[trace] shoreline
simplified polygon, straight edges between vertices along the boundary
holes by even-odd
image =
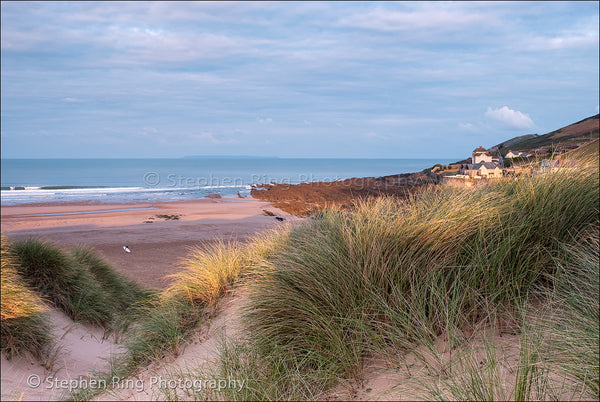
[[[251,201],[255,201],[254,197],[248,196],[243,198],[235,197],[224,197],[220,198],[210,197],[205,197],[194,199],[187,199],[163,201],[110,201],[90,200],[66,201],[29,202],[25,203],[5,205],[0,205],[0,208],[31,207],[75,207],[98,206],[104,206],[146,204],[163,204],[208,202],[217,200],[228,201],[242,201],[246,200]]]
[[[268,210],[289,221],[296,218],[274,207],[270,203],[254,199],[223,198],[160,202],[122,203],[72,202],[68,203],[44,203],[3,206],[1,210],[1,231],[11,240],[20,240],[32,237],[38,237],[68,249],[78,245],[88,246],[98,251],[116,269],[144,286],[158,288],[166,288],[172,281],[165,277],[178,271],[178,260],[186,256],[191,248],[220,240],[227,241],[232,240],[244,242],[253,235],[280,224],[274,217],[265,215],[263,210]],[[126,253],[123,248],[126,244],[131,249],[131,253]]]

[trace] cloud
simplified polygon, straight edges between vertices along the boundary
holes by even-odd
[[[445,8],[442,4],[438,3],[434,5],[428,4],[417,4],[416,8],[412,10],[393,11],[388,8],[377,8],[367,12],[363,12],[346,17],[338,21],[338,25],[382,31],[397,31],[424,30],[430,29],[441,30],[446,30],[459,29],[469,25],[485,23],[491,23],[493,19],[491,16],[480,12],[467,10],[460,7]]]
[[[511,109],[506,106],[501,107],[503,108],[493,109],[489,107],[488,108],[485,114],[486,117],[495,121],[499,122],[508,127],[515,128],[531,128],[535,126],[534,122],[528,115],[516,110]]]
[[[97,38],[90,38],[89,41],[94,41],[103,48],[113,53],[109,61],[114,64],[173,63],[209,59],[218,59],[245,51],[250,46],[244,38],[233,38],[226,35],[209,33],[187,32],[180,32],[169,30],[140,27],[131,27],[111,26],[105,33]]]
[[[581,110],[597,111],[598,97],[598,3],[460,2],[293,2],[243,2],[233,5],[226,2],[121,2],[2,2],[2,153],[16,158],[29,143],[18,139],[18,133],[35,132],[39,129],[111,136],[134,133],[146,125],[157,128],[144,134],[147,147],[126,151],[142,156],[156,143],[156,155],[177,155],[183,144],[218,150],[236,141],[244,153],[264,153],[263,142],[272,138],[274,151],[300,156],[313,153],[307,137],[342,146],[321,146],[323,155],[396,155],[399,150],[381,145],[403,140],[413,133],[414,145],[438,155],[453,153],[453,144],[470,143],[475,135],[489,135],[489,144],[502,142],[490,137],[506,135],[498,127],[532,127],[531,117],[499,105],[521,108],[536,118],[535,130],[549,130],[569,116],[579,119]],[[58,155],[64,151],[46,139],[40,147],[40,154]],[[78,149],[74,142],[72,154],[80,156],[108,152],[103,149]],[[247,131],[238,135],[237,127],[244,127]],[[88,126],[98,127],[97,132],[89,132]],[[276,149],[275,144],[293,144]]]
[[[550,37],[537,37],[531,39],[527,48],[531,50],[551,50],[583,48],[597,48],[599,43],[599,38],[597,33],[589,32],[588,33],[572,34],[568,34]]]

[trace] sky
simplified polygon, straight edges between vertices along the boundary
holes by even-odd
[[[1,154],[2,158],[165,158],[192,155],[233,155],[352,158],[465,158],[478,146],[490,147],[515,136],[531,133],[544,134],[599,112],[599,2],[142,2],[1,2]]]

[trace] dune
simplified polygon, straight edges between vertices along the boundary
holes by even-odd
[[[75,383],[79,384],[93,378],[94,373],[108,370],[110,357],[122,351],[112,337],[105,337],[102,329],[75,323],[62,312],[57,310],[51,310],[50,314],[53,326],[52,336],[57,340],[57,347],[53,352],[50,359],[45,366],[28,356],[18,356],[8,360],[2,352],[2,367],[1,376],[2,400],[28,400],[32,401],[59,400],[69,395],[69,387]]]
[[[93,400],[135,401],[142,400],[165,400],[167,394],[173,395],[177,394],[180,399],[190,399],[189,395],[193,390],[193,386],[202,387],[204,383],[193,383],[194,380],[211,380],[207,378],[201,378],[194,374],[216,362],[219,357],[219,345],[225,339],[231,340],[236,338],[242,329],[240,321],[242,307],[247,300],[242,288],[230,292],[219,301],[211,319],[204,324],[189,337],[177,356],[171,354],[165,355],[162,359],[142,368],[135,378],[124,379],[117,388],[109,389],[106,393],[96,396]]]

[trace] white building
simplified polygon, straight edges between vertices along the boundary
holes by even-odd
[[[484,162],[492,162],[492,156],[486,149],[481,146],[480,146],[474,150],[472,154],[472,164],[476,164]]]
[[[506,153],[505,158],[514,158],[522,156],[526,156],[526,153],[524,153],[517,151],[513,151],[509,150],[507,154]]]
[[[457,174],[473,178],[497,178],[502,177],[503,160],[499,156],[495,156],[482,147],[481,146],[472,151],[472,164],[462,164]]]

